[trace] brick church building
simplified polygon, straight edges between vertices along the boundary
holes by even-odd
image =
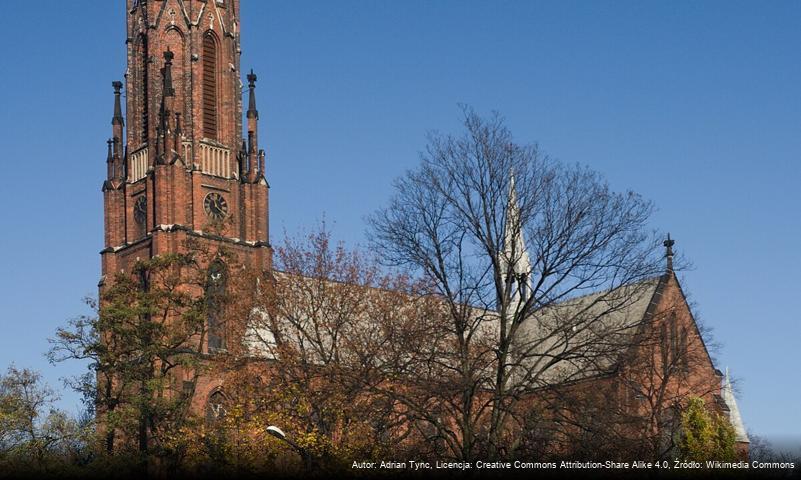
[[[259,115],[256,104],[256,74],[243,72],[240,65],[239,0],[126,0],[127,68],[124,82],[113,82],[114,96],[111,138],[108,142],[107,175],[102,188],[104,203],[105,247],[102,251],[102,285],[120,271],[129,271],[136,261],[177,251],[188,237],[201,242],[222,242],[256,270],[272,271],[272,249],[269,238],[269,187],[266,177],[264,150],[259,148]],[[667,303],[680,305],[678,313],[658,322],[650,322],[655,332],[663,332],[663,339],[670,338],[674,349],[696,348],[701,353],[703,367],[692,374],[715,386],[703,395],[732,419],[741,449],[747,449],[748,440],[727,378],[713,365],[671,266],[663,275],[644,287],[642,301],[635,302],[626,313],[636,319],[655,318]],[[624,384],[633,369],[631,364],[615,369],[617,377],[587,369],[575,385],[592,385],[597,382]],[[202,412],[220,386],[220,381],[206,378],[197,391],[193,406]],[[208,338],[208,350],[219,348],[221,339],[212,335]],[[212,232],[209,225],[225,220],[223,230]],[[244,77],[248,91],[246,106],[242,97]],[[632,393],[629,400],[635,402],[642,398]],[[669,242],[667,257],[673,258]],[[123,115],[123,88],[126,93]]]
[[[240,259],[256,270],[271,271],[272,251],[269,241],[268,204],[269,188],[265,175],[265,154],[259,145],[255,90],[257,78],[253,71],[245,76],[249,92],[247,105],[243,107],[240,62],[239,0],[126,0],[127,64],[125,83],[113,81],[114,97],[111,138],[108,142],[107,177],[103,184],[105,241],[102,257],[101,287],[118,272],[129,271],[136,261],[178,251],[189,237],[199,242],[222,243]],[[202,412],[204,401],[218,386],[214,379],[203,379],[195,396]],[[208,349],[221,348],[222,339],[211,334]],[[127,92],[123,115],[122,88]],[[247,121],[243,122],[244,107]]]

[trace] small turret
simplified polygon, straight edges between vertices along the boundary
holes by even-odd
[[[119,133],[121,137],[121,135],[124,124],[124,119],[122,114],[121,103],[121,90],[123,86],[122,81],[113,81],[112,85],[114,89],[114,108],[112,120],[112,125],[115,127],[114,132],[115,134]],[[116,127],[119,127],[119,131],[116,131]]]
[[[258,147],[258,111],[256,107],[255,84],[257,77],[252,70],[247,76],[249,93],[247,116],[247,126],[248,130],[247,151],[248,164],[247,181],[254,184],[263,173],[263,171],[260,160],[260,151]]]
[[[108,179],[117,179],[121,178],[123,157],[122,144],[124,121],[121,105],[121,90],[123,86],[122,82],[118,81],[113,81],[112,86],[114,90],[114,104],[112,120],[112,138],[108,141],[111,148],[109,152],[110,169]]]
[[[247,114],[248,119],[254,118],[252,119],[258,120],[258,110],[256,109],[255,84],[257,78],[252,69],[247,76],[249,92],[249,100]]]

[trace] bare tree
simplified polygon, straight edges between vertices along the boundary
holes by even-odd
[[[631,319],[621,314],[647,292],[649,280],[662,272],[657,240],[646,228],[653,206],[633,192],[614,193],[598,174],[584,167],[563,165],[540,154],[535,145],[517,145],[498,114],[483,119],[468,108],[464,109],[465,134],[458,136],[431,134],[419,167],[397,180],[390,204],[370,217],[372,244],[385,263],[410,268],[422,277],[442,302],[447,320],[424,362],[405,366],[403,374],[418,396],[396,396],[425,426],[432,436],[443,440],[454,457],[469,459],[481,454],[500,456],[514,448],[515,438],[504,433],[522,424],[520,402],[531,402],[544,387],[565,384],[608,369],[610,357],[618,355],[641,319]],[[440,399],[435,419],[426,397]]]
[[[397,446],[408,432],[402,426],[405,420],[390,398],[372,394],[372,387],[387,380],[376,366],[390,363],[397,366],[406,351],[396,347],[411,344],[413,332],[425,329],[417,287],[402,275],[387,274],[367,255],[332,243],[324,225],[304,238],[287,238],[276,249],[276,270],[258,280],[259,288],[240,304],[242,311],[238,318],[246,320],[241,326],[242,344],[229,346],[229,360],[247,359],[246,368],[232,364],[225,390],[232,407],[247,410],[252,421],[247,428],[265,427],[274,422],[287,432],[294,448],[304,458],[305,463],[322,469],[351,464],[346,461],[370,459]],[[418,330],[409,320],[418,321]],[[255,286],[256,280],[244,280]]]

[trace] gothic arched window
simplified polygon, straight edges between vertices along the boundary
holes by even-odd
[[[208,399],[206,407],[206,418],[208,423],[211,424],[221,421],[225,416],[227,412],[225,407],[226,401],[224,394],[220,391],[216,391]]]
[[[203,36],[202,49],[203,47],[202,66],[203,73],[202,80],[202,104],[203,136],[212,139],[217,139],[218,133],[218,95],[217,78],[218,66],[217,43],[213,34],[208,32]]]
[[[208,347],[209,351],[225,349],[224,327],[222,319],[223,312],[223,300],[227,285],[227,270],[225,264],[219,259],[211,263],[208,270],[208,274],[206,286],[206,304],[208,328]]]

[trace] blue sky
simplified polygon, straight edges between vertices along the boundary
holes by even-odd
[[[426,130],[457,131],[460,102],[483,112],[501,111],[519,142],[537,142],[545,152],[564,161],[585,163],[602,172],[616,189],[632,189],[657,203],[653,227],[671,233],[696,268],[684,273],[684,286],[697,303],[701,318],[722,345],[717,364],[741,380],[740,406],[748,429],[773,437],[801,434],[800,317],[795,302],[801,290],[801,221],[801,56],[801,2],[672,1],[562,2],[389,1],[285,2],[244,0],[242,5],[243,67],[257,72],[262,145],[266,148],[273,240],[315,224],[325,215],[337,236],[352,245],[364,242],[364,216],[388,200],[392,180],[417,164]],[[50,367],[44,359],[48,337],[68,318],[86,312],[80,298],[95,294],[103,238],[101,182],[105,173],[105,140],[110,134],[112,80],[121,79],[125,66],[124,8],[121,1],[67,2],[17,2],[1,16],[0,141],[4,229],[0,239],[3,269],[0,278],[0,368],[10,363],[41,369],[50,382],[80,370],[78,365]],[[77,397],[65,392],[64,407],[76,409]]]

